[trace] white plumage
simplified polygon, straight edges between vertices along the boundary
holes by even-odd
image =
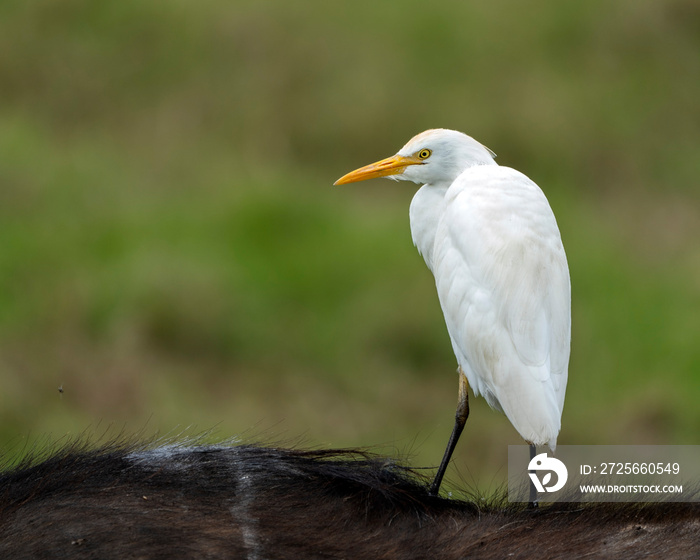
[[[570,281],[566,257],[555,218],[544,194],[534,182],[518,171],[496,164],[493,153],[469,136],[456,131],[437,129],[423,132],[412,139],[394,156],[350,173],[335,182],[341,184],[381,176],[423,184],[410,203],[410,221],[413,240],[435,278],[438,295],[458,364],[476,395],[483,395],[491,406],[504,412],[521,436],[533,445],[547,444],[554,449],[559,431],[567,378],[570,342]],[[462,425],[469,411],[465,387],[465,412]],[[452,451],[448,445],[447,462]]]

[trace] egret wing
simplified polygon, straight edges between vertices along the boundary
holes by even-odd
[[[569,353],[570,325],[570,293],[568,269],[557,225],[548,203],[539,187],[519,172],[503,167],[485,166],[467,169],[451,186],[446,195],[446,207],[435,238],[433,270],[441,303],[456,355],[476,393],[482,393],[492,405],[502,409],[525,438],[531,440],[539,432],[547,442],[558,433],[565,388]]]

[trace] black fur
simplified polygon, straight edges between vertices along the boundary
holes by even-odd
[[[694,503],[569,505],[544,506],[534,511],[499,500],[484,504],[430,496],[426,479],[389,459],[357,451],[341,450],[304,451],[248,445],[226,446],[169,445],[157,447],[113,444],[94,450],[78,443],[39,459],[28,459],[0,475],[0,559],[47,558],[142,558],[146,559],[231,558],[269,559],[332,558],[402,559],[513,558],[700,558],[700,507]]]

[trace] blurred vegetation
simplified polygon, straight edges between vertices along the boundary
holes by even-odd
[[[3,0],[0,13],[0,450],[11,456],[33,438],[112,429],[129,434],[215,429],[215,437],[248,437],[317,446],[375,446],[381,451],[409,457],[414,466],[437,465],[450,432],[457,395],[455,364],[430,275],[411,243],[407,211],[414,187],[383,180],[334,189],[331,182],[349,170],[393,153],[418,131],[442,126],[467,132],[499,153],[498,162],[524,171],[544,188],[557,216],[569,257],[573,286],[573,349],[560,444],[698,444],[700,385],[700,5],[694,0],[555,2],[403,2],[163,1]],[[507,445],[522,443],[506,419],[473,398],[471,417],[448,476],[489,490],[505,479]]]

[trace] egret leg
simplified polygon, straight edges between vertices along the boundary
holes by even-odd
[[[538,508],[538,502],[537,498],[538,494],[536,489],[532,481],[530,481],[530,489],[528,509],[533,509]],[[529,445],[530,453],[530,460],[532,461],[537,454],[536,447],[533,443]]]
[[[468,393],[468,381],[461,368],[459,368],[459,401],[455,416],[455,424],[441,463],[434,480],[430,488],[430,494],[434,496],[438,495],[441,483],[452,455],[463,429],[469,414]]]

